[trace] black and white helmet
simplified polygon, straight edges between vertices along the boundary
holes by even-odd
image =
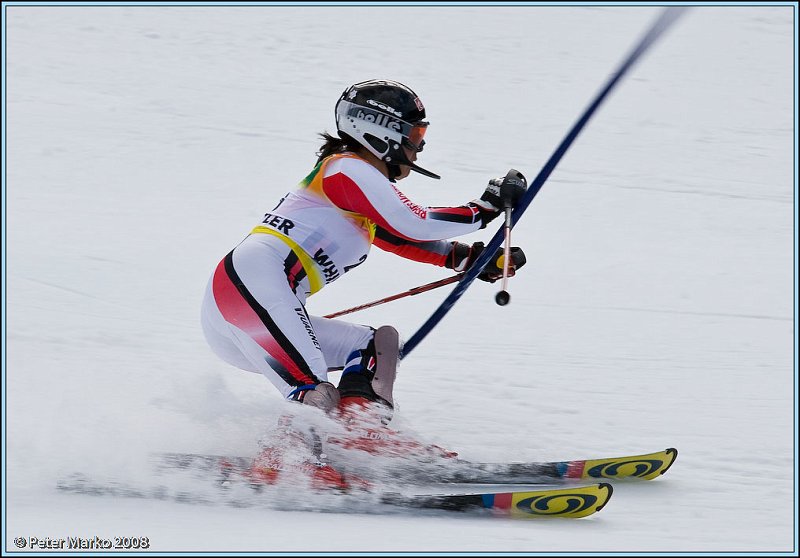
[[[352,85],[344,91],[336,105],[335,111],[338,134],[344,139],[350,138],[386,163],[393,177],[399,175],[399,165],[407,165],[413,170],[426,176],[438,179],[438,175],[419,167],[408,159],[402,147],[406,147],[418,152],[423,150],[424,142],[423,138],[428,124],[425,120],[425,108],[417,95],[408,87],[398,82],[385,80],[370,80]]]

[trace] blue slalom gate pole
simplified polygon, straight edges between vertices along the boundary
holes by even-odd
[[[545,164],[513,211],[511,218],[512,228],[525,211],[569,148],[605,99],[631,67],[680,16],[686,11],[687,7],[669,7],[664,9],[660,15],[618,68],[571,129]],[[404,344],[400,358],[406,357],[430,332],[453,306],[483,269],[504,240],[505,223],[495,234],[475,262],[465,273],[454,289],[421,327]]]

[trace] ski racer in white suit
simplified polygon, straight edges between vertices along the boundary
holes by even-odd
[[[502,212],[498,180],[492,180],[481,197],[458,207],[422,207],[410,201],[394,184],[414,171],[433,178],[440,177],[415,165],[427,125],[424,107],[415,92],[400,83],[375,79],[348,87],[335,105],[338,138],[325,134],[316,166],[294,191],[289,193],[253,227],[248,236],[221,260],[210,278],[202,307],[202,325],[209,345],[220,358],[239,368],[264,374],[286,398],[315,406],[329,412],[347,403],[374,402],[392,408],[392,389],[399,347],[398,333],[388,325],[378,329],[307,315],[305,299],[365,261],[372,244],[409,259],[464,271],[483,250],[483,243],[466,244],[445,240],[481,229]],[[498,261],[500,251],[480,275],[482,280],[495,281],[502,273]],[[526,262],[521,248],[512,249],[511,274]],[[343,369],[338,389],[328,382],[328,370]],[[515,202],[524,192],[524,186],[515,192]]]

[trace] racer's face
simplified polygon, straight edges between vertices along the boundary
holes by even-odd
[[[403,145],[403,149],[408,160],[413,163],[417,160],[417,151],[404,146]],[[409,176],[411,170],[408,165],[400,165],[400,174],[396,178],[396,180],[400,180]]]

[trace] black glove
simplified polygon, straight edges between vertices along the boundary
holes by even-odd
[[[447,258],[445,266],[460,272],[468,270],[484,250],[485,246],[483,242],[477,242],[471,245],[455,242]],[[503,262],[504,250],[500,247],[478,276],[480,280],[492,283],[503,277]],[[526,259],[524,252],[518,247],[512,247],[510,251],[511,257],[508,274],[509,277],[514,275],[516,270],[525,265]]]
[[[518,171],[511,169],[505,177],[492,179],[479,199],[471,200],[470,205],[478,209],[482,222],[481,229],[485,227],[507,207],[514,207],[524,194],[527,188],[526,178]]]

